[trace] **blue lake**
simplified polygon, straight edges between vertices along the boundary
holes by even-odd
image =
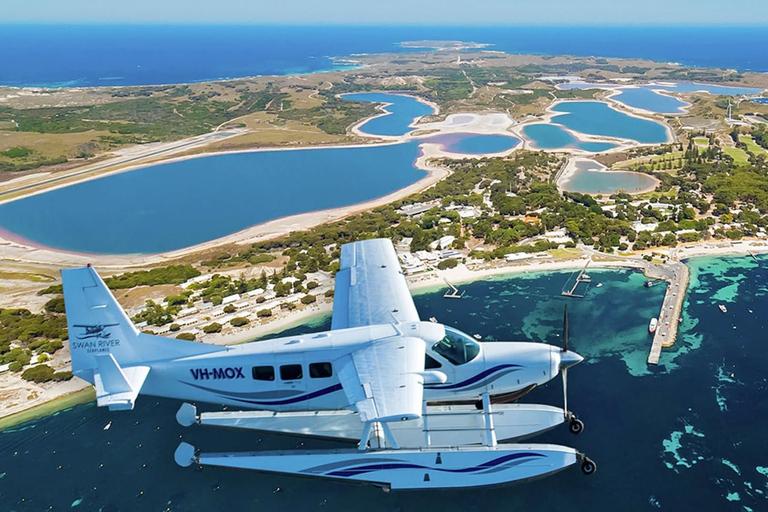
[[[633,87],[624,87],[614,84],[592,83],[583,83],[578,82],[560,85],[563,90],[574,89],[581,90],[595,88],[620,91],[612,98],[628,106],[664,114],[676,114],[685,112],[686,103],[670,95],[660,94],[655,91],[665,91],[671,93],[707,92],[713,95],[745,95],[761,93],[762,89],[734,86],[727,86],[711,84],[703,84],[691,82],[681,82],[644,85]]]
[[[388,114],[371,119],[359,127],[360,131],[367,134],[385,136],[400,136],[412,131],[410,125],[417,118],[434,113],[434,109],[428,105],[410,96],[384,93],[354,93],[341,96],[347,100],[391,104],[384,107]]]
[[[764,428],[768,415],[768,353],[764,334],[768,326],[768,277],[768,258],[703,258],[690,261],[691,283],[681,319],[681,327],[675,347],[663,350],[660,366],[645,365],[651,341],[647,331],[648,319],[658,314],[664,291],[663,285],[645,288],[641,272],[590,270],[593,282],[604,284],[577,301],[560,296],[571,272],[533,273],[460,285],[466,293],[461,300],[445,300],[443,290],[414,297],[421,318],[433,317],[487,340],[532,340],[560,344],[563,304],[569,304],[571,347],[586,358],[569,372],[569,406],[587,425],[582,435],[572,436],[561,426],[530,441],[572,445],[598,462],[598,473],[586,479],[575,467],[547,478],[513,486],[475,490],[385,493],[375,488],[293,477],[211,468],[179,468],[173,461],[173,451],[182,440],[208,451],[291,450],[349,447],[340,443],[203,427],[180,428],[173,417],[181,402],[141,396],[132,412],[116,413],[87,404],[0,432],[1,510],[23,512],[58,510],[117,512],[155,510],[202,512],[221,510],[347,511],[362,503],[371,512],[443,510],[527,512],[538,511],[607,512],[677,511],[736,512],[768,510],[768,468]],[[522,398],[523,402],[561,405],[563,392],[559,381],[552,381]],[[292,329],[287,334],[329,328],[329,319]],[[729,312],[722,314],[716,305],[726,304]]]
[[[666,127],[654,121],[634,117],[609,107],[606,103],[595,101],[568,101],[557,104],[552,111],[564,114],[553,117],[552,122],[562,125],[575,131],[591,135],[616,137],[630,139],[642,143],[662,143],[668,141],[668,135]]]
[[[612,194],[622,191],[630,193],[635,193],[648,190],[654,186],[656,182],[652,177],[641,173],[604,170],[590,162],[581,161],[576,163],[577,170],[572,174],[570,178],[561,185],[563,190],[589,194]]]
[[[290,215],[354,204],[386,195],[420,180],[426,173],[413,165],[419,154],[418,142],[404,144],[363,147],[267,151],[210,156],[154,166],[89,181],[0,205],[0,226],[39,244],[56,248],[89,253],[156,253],[182,248],[228,235],[262,222]]]
[[[646,110],[651,112],[667,114],[673,114],[684,113],[687,104],[676,97],[660,94],[650,89],[644,88],[629,88],[623,89],[611,98],[628,106]]]
[[[463,154],[487,154],[498,153],[508,151],[518,146],[521,141],[517,137],[502,135],[482,135],[457,133],[442,135],[426,139],[425,142],[436,143],[440,144],[444,151]]]
[[[232,234],[257,224],[287,216],[356,204],[387,195],[420,180],[427,173],[415,167],[421,141],[361,147],[275,150],[210,156],[157,165],[90,181],[0,205],[0,227],[39,245],[78,252],[105,254],[158,253],[184,248]],[[379,135],[403,135],[412,129],[407,126],[417,117],[432,113],[432,108],[408,96],[366,93],[353,95],[355,100],[389,103],[392,114],[373,119],[363,125],[367,133]],[[520,141],[512,136],[455,134],[446,139],[451,152],[472,154],[501,152],[514,148]]]
[[[535,149],[542,149],[575,148],[591,152],[601,152],[616,147],[616,144],[604,142],[586,142],[580,141],[560,126],[556,124],[534,124],[523,127],[523,133],[532,142]]]

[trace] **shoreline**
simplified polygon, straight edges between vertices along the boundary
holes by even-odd
[[[566,260],[503,264],[499,266],[473,270],[462,264],[452,269],[441,271],[435,270],[429,273],[415,276],[408,280],[409,289],[414,296],[434,292],[446,287],[444,277],[456,285],[520,274],[537,274],[582,268],[591,255],[584,253],[578,257]],[[79,383],[81,388],[62,394],[7,415],[0,414],[0,431],[43,417],[78,404],[91,402],[94,398],[93,389],[84,381],[76,378],[69,383]],[[229,345],[248,342],[261,337],[320,319],[332,311],[332,302],[325,302],[314,308],[303,309],[262,325],[225,336],[217,343],[216,338],[204,341]],[[743,240],[734,242],[718,241],[691,244],[673,249],[683,263],[692,258],[705,257],[747,257],[752,253],[768,254],[768,241]],[[610,259],[592,260],[591,267],[598,269],[642,269],[644,265],[634,260],[606,255]]]
[[[49,247],[25,239],[18,234],[7,232],[0,232],[0,255],[6,259],[27,263],[54,264],[61,266],[75,266],[94,263],[103,268],[125,268],[157,264],[177,259],[195,253],[231,243],[241,244],[250,244],[288,234],[293,231],[308,229],[326,223],[336,221],[351,215],[393,202],[425,189],[440,181],[450,173],[449,169],[432,164],[430,160],[441,155],[426,143],[421,149],[421,154],[412,165],[426,173],[424,177],[408,186],[396,190],[388,194],[363,202],[335,208],[301,213],[270,220],[213,240],[171,251],[151,254],[103,254],[87,253]],[[236,152],[249,152],[261,150],[240,150]]]
[[[431,164],[430,160],[436,158],[468,159],[506,156],[526,145],[524,139],[513,148],[501,152],[478,154],[459,154],[445,151],[439,143],[429,142],[428,138],[440,135],[443,128],[447,128],[446,133],[495,134],[510,136],[510,124],[514,122],[508,115],[499,113],[483,114],[465,113],[473,118],[468,126],[449,126],[443,121],[416,126],[416,119],[411,123],[412,131],[400,136],[366,144],[340,144],[294,147],[260,147],[249,149],[172,156],[155,161],[129,165],[92,176],[87,176],[0,202],[2,204],[85,182],[131,171],[193,159],[236,154],[276,151],[308,151],[322,149],[346,149],[393,145],[418,141],[421,153],[412,165],[427,173],[423,178],[405,187],[371,200],[340,207],[296,214],[266,221],[218,238],[175,250],[158,253],[108,254],[90,253],[45,246],[12,232],[0,229],[0,255],[13,261],[41,264],[57,264],[63,266],[79,266],[94,262],[104,268],[126,268],[158,264],[231,243],[248,244],[286,235],[292,231],[304,230],[329,222],[336,221],[363,211],[390,203],[430,187],[450,174],[448,169]],[[496,127],[488,125],[487,118],[494,115],[506,116],[506,122]],[[440,132],[412,137],[411,133],[427,126]],[[357,130],[356,135],[372,140],[380,137]],[[403,94],[422,102],[439,111],[439,107],[421,98]],[[385,112],[361,121],[356,126],[361,126],[376,117],[391,114]]]

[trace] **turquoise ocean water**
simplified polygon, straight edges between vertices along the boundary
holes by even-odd
[[[658,368],[644,364],[651,341],[647,331],[648,319],[659,312],[663,287],[643,288],[644,277],[638,272],[592,270],[593,281],[604,286],[588,290],[585,300],[564,299],[559,293],[571,275],[567,272],[525,274],[462,285],[466,298],[450,301],[442,298],[442,291],[418,295],[415,302],[422,318],[434,317],[488,340],[529,339],[559,344],[563,305],[567,302],[571,317],[571,344],[586,360],[569,372],[570,407],[586,422],[585,432],[576,438],[560,428],[531,440],[571,445],[588,454],[599,464],[598,472],[588,479],[574,468],[542,480],[500,488],[430,492],[383,493],[375,488],[213,468],[178,468],[173,461],[173,451],[181,439],[209,451],[339,447],[338,443],[207,428],[181,428],[173,418],[179,402],[141,397],[134,412],[114,413],[86,404],[0,433],[0,509],[20,511],[61,510],[143,511],[278,510],[358,510],[362,504],[371,511],[412,511],[442,509],[474,511],[499,510],[514,512],[567,510],[575,512],[694,511],[755,512],[768,510],[768,451],[765,444],[765,420],[768,416],[768,344],[768,257],[750,258],[707,258],[691,260],[692,278],[677,346],[664,352]],[[526,396],[526,402],[561,404],[561,383],[554,381]],[[288,332],[329,328],[327,319]],[[721,303],[729,308],[725,315],[716,306]]]

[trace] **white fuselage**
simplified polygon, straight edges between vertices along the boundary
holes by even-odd
[[[496,395],[511,393],[549,381],[558,374],[560,366],[560,349],[541,343],[503,342],[478,343],[456,330],[427,322],[418,322],[411,324],[388,324],[307,334],[245,344],[202,355],[144,362],[151,369],[140,393],[189,401],[207,402],[244,408],[277,411],[336,410],[348,407],[349,403],[334,367],[334,361],[374,341],[400,336],[418,336],[426,341],[427,370],[445,373],[446,381],[440,384],[425,384],[424,400],[430,402],[449,402],[475,400],[485,393]],[[446,336],[452,336],[461,342],[451,344]]]

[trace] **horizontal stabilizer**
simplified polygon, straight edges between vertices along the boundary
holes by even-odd
[[[139,366],[124,368],[120,367],[112,354],[104,354],[95,357],[97,365],[94,375],[94,384],[96,388],[98,406],[106,406],[111,410],[132,410],[136,399],[150,370],[149,366]]]

